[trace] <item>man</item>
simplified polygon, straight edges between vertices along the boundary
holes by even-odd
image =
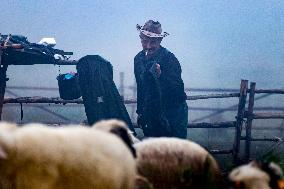
[[[170,34],[164,32],[163,35],[161,25],[158,21],[148,20],[143,27],[137,25],[137,28],[140,32],[139,38],[140,37],[143,50],[136,55],[134,59],[134,70],[137,86],[137,115],[138,113],[137,123],[143,130],[145,137],[156,137],[167,136],[183,138],[187,138],[188,108],[186,102],[186,95],[184,91],[184,84],[181,78],[181,69],[180,64],[175,55],[162,46],[161,45],[162,38]]]

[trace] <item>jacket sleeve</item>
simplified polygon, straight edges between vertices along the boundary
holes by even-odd
[[[174,101],[180,98],[184,98],[185,93],[184,92],[184,85],[183,81],[181,77],[181,72],[182,72],[180,64],[178,60],[173,53],[169,53],[167,58],[167,62],[166,65],[162,71],[161,79],[163,79],[165,84],[162,89],[164,93],[167,93],[167,96],[172,98],[170,99],[173,101]]]
[[[136,113],[138,114],[142,114],[143,110],[144,95],[144,91],[142,82],[143,82],[142,78],[143,70],[141,66],[141,62],[138,61],[136,57],[134,60],[134,71],[137,87],[137,108]]]

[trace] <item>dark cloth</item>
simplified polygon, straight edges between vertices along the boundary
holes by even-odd
[[[161,47],[150,58],[146,57],[144,51],[139,52],[134,59],[134,70],[137,86],[137,114],[141,114],[145,123],[144,134],[147,136],[175,136],[183,138],[186,138],[187,114],[186,95],[184,91],[184,84],[181,78],[181,68],[179,62],[173,53],[162,47]],[[161,74],[159,78],[155,70],[156,64],[159,64],[161,69]],[[174,129],[181,127],[183,134],[178,134]],[[177,115],[174,117],[170,117],[170,114]],[[183,116],[181,120],[180,114]],[[179,120],[175,119],[176,116]]]
[[[171,137],[186,138],[187,136],[188,113],[188,107],[186,103],[182,103],[184,104],[177,105],[176,107],[170,108],[165,110],[165,115],[164,119],[166,119],[168,125],[167,127],[169,128],[165,128],[164,123],[160,123],[157,119],[148,119],[150,120],[146,121],[147,123],[143,128],[143,132],[146,137],[157,137],[166,136]]]
[[[122,120],[126,123],[131,130],[135,133],[135,131],[130,118],[123,101],[117,89],[113,80],[113,71],[111,63],[107,61],[101,57],[97,55],[89,55],[84,57],[79,60],[76,68],[79,75],[79,83],[80,87],[86,114],[89,124],[91,125],[100,120],[105,119],[109,119],[114,118]]]

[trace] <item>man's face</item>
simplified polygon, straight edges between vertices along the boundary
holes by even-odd
[[[162,38],[151,38],[146,36],[142,34],[140,34],[141,43],[143,48],[143,50],[145,50],[146,51],[148,55],[150,55],[154,53],[160,48],[160,43],[161,45]]]

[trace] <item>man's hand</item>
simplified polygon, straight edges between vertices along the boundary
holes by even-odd
[[[137,117],[137,124],[139,128],[143,129],[143,128],[146,124],[145,125],[145,121],[142,115],[143,114],[139,114]]]
[[[159,64],[155,62],[154,62],[150,69],[149,70],[152,74],[154,77],[159,78],[161,74],[161,71],[160,64]]]
[[[161,69],[159,64],[156,64],[156,68],[158,79],[160,77],[161,73]]]

